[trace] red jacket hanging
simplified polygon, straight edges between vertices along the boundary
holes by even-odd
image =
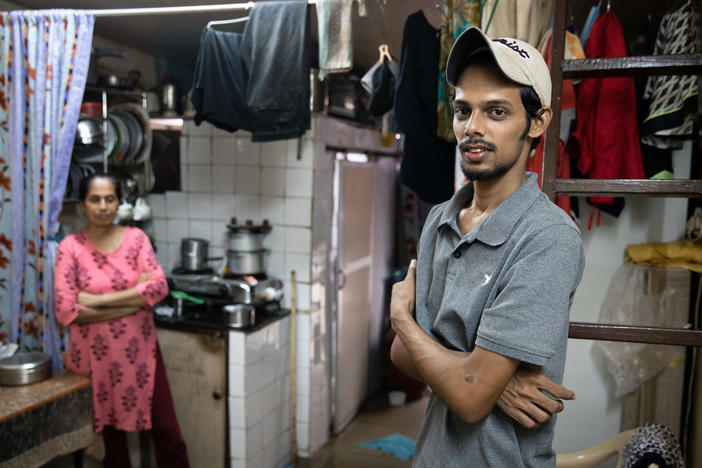
[[[636,101],[634,80],[630,77],[615,78],[593,78],[583,79],[577,90],[577,128],[573,135],[579,149],[578,170],[592,179],[637,179],[644,178],[643,165],[637,125]],[[627,57],[625,40],[620,22],[613,13],[604,13],[595,22],[585,46],[585,53],[588,58]],[[592,204],[612,204],[612,197],[590,197]]]

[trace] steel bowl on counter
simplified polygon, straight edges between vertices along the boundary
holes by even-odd
[[[242,328],[254,325],[255,321],[255,306],[252,304],[228,304],[223,307],[223,321],[226,326],[233,328]]]
[[[27,352],[25,353],[19,353],[7,358],[0,359],[0,385],[15,386],[26,385],[42,381],[51,377],[51,359],[49,355],[41,352]]]

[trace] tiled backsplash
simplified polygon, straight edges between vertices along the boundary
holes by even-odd
[[[229,367],[228,371],[229,387],[229,422],[231,467],[245,467],[280,468],[290,457],[291,434],[290,381],[290,371],[291,359],[289,338],[290,334],[290,318],[286,317],[256,332],[248,333],[233,331],[229,333]]]
[[[296,271],[296,336],[290,344],[290,320],[279,321],[277,325],[249,334],[231,332],[229,355],[229,402],[231,467],[278,467],[290,451],[290,345],[294,343],[296,351],[296,442],[298,456],[308,457],[328,440],[331,416],[330,407],[331,392],[329,370],[331,356],[327,318],[329,303],[325,298],[336,293],[335,283],[331,279],[334,267],[329,261],[332,226],[332,186],[335,153],[327,151],[326,146],[379,150],[377,132],[356,127],[332,118],[314,117],[310,131],[300,140],[254,143],[246,132],[226,133],[206,124],[197,127],[190,121],[184,122],[181,142],[181,191],[149,195],[148,200],[152,208],[152,230],[156,238],[157,254],[165,270],[171,271],[180,261],[180,238],[199,237],[210,240],[210,257],[226,256],[226,226],[234,216],[241,221],[252,219],[257,225],[267,218],[274,228],[263,243],[271,251],[267,272],[283,280],[285,287],[284,306],[290,308],[290,271]]]
[[[271,251],[268,266],[269,273],[283,280],[286,285],[284,306],[290,307],[290,271],[297,271],[297,307],[304,311],[309,310],[309,280],[312,220],[313,162],[315,148],[314,131],[310,131],[302,140],[298,159],[299,139],[261,143],[252,142],[249,134],[245,132],[229,133],[221,131],[206,123],[199,126],[188,120],[184,121],[180,145],[181,190],[149,195],[148,201],[152,208],[151,228],[156,240],[157,255],[164,269],[169,272],[180,263],[180,240],[185,237],[206,238],[210,243],[210,257],[226,257],[227,225],[234,216],[241,222],[250,219],[259,224],[266,218],[273,225],[272,232],[264,239],[264,246]]]

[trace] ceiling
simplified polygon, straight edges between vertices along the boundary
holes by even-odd
[[[192,69],[196,58],[201,30],[208,21],[246,16],[245,10],[231,12],[172,14],[116,17],[97,17],[95,25],[95,34],[158,56],[168,58]],[[369,14],[365,17],[353,16],[354,68],[356,72],[363,73],[378,60],[378,45],[388,42],[392,54],[399,59],[402,37],[402,28],[407,15],[422,8],[430,22],[438,27],[441,14],[436,5],[441,2],[434,0],[365,0]],[[115,8],[115,0],[13,0],[22,7],[34,9],[57,8],[86,9],[102,9]],[[222,0],[121,0],[118,8],[136,8],[215,4],[226,3]],[[316,38],[316,16],[313,12],[311,28],[312,34]]]

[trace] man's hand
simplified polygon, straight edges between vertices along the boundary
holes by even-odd
[[[548,377],[537,370],[522,365],[515,372],[500,396],[496,404],[506,414],[526,428],[535,428],[548,421],[553,414],[560,412],[565,408],[561,399],[570,400],[575,399],[575,393],[568,389],[555,383]],[[544,394],[542,390],[553,396],[555,400]]]
[[[390,311],[392,325],[396,332],[398,326],[408,319],[413,320],[413,313],[415,305],[415,283],[416,261],[414,258],[410,263],[408,271],[404,280],[394,284],[392,289]]]

